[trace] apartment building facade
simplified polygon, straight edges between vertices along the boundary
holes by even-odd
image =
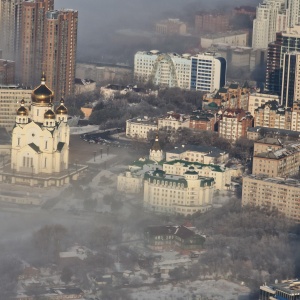
[[[292,117],[292,109],[290,108],[286,108],[282,106],[279,106],[277,101],[276,100],[272,100],[267,102],[261,106],[254,110],[254,119],[255,127],[259,126],[262,127],[274,128],[290,130],[291,129]]]
[[[292,28],[288,28],[284,31],[276,33],[276,40],[268,45],[268,50],[266,76],[266,84],[265,86],[267,90],[281,96],[280,104],[286,107],[292,107],[292,101],[297,99],[299,96],[299,90],[298,86],[299,78],[299,58],[297,53],[294,52],[300,52],[300,25],[296,25]]]
[[[182,128],[189,128],[190,126],[190,117],[191,116],[187,115],[176,113],[172,111],[173,112],[168,112],[167,115],[163,116],[158,118],[158,130],[163,129],[167,130],[171,130],[175,131]]]
[[[247,131],[248,127],[253,127],[253,116],[249,113],[241,109],[227,109],[223,111],[219,121],[219,129],[218,127],[219,136],[232,142],[234,142],[238,139],[247,136]]]
[[[215,189],[222,190],[226,190],[230,187],[231,181],[231,170],[227,168],[218,165],[208,164],[203,164],[196,162],[190,162],[182,160],[176,160],[163,163],[163,170],[167,174],[171,174],[183,176],[185,172],[187,172],[191,166],[192,166],[199,176],[206,177],[210,177],[214,179],[215,185]]]
[[[269,177],[286,177],[299,174],[300,169],[300,146],[299,142],[294,144],[290,144],[280,148],[274,149],[274,147],[268,147],[267,151],[254,154],[253,159],[253,164],[252,173],[255,175],[259,175],[261,174],[266,175]]]
[[[249,95],[248,106],[247,112],[248,110],[254,117],[255,110],[265,104],[270,101],[277,101],[278,104],[280,100],[278,95],[270,93],[260,93],[256,92]]]
[[[200,177],[193,167],[190,167],[188,171],[184,173],[184,176],[179,176],[167,174],[161,170],[150,171],[144,174],[144,206],[145,208],[156,212],[170,214],[175,214],[190,215],[199,212],[204,212],[212,208],[212,200],[214,189],[214,179],[209,177]]]
[[[300,182],[297,180],[289,178],[268,178],[267,176],[259,175],[251,175],[243,177],[242,204],[243,206],[247,205],[272,208],[274,207],[288,218],[296,222],[300,222]]]
[[[276,32],[282,31],[286,29],[286,0],[265,0],[259,4],[256,10],[256,17],[253,22],[252,48],[257,49],[266,49],[269,43],[275,41],[276,36]]]
[[[216,114],[214,113],[209,112],[205,111],[194,111],[190,116],[190,123],[189,128],[195,130],[205,130],[214,131],[215,126],[216,122]]]
[[[217,106],[225,109],[230,108],[238,108],[247,111],[248,107],[248,101],[250,92],[251,91],[246,81],[241,87],[239,84],[233,83],[227,86],[225,86],[216,91],[212,93],[208,93],[203,96],[203,105],[206,106],[211,103],[216,103]]]
[[[180,55],[175,53],[162,53],[157,50],[152,50],[150,51],[140,51],[135,54],[134,61],[134,76],[136,80],[140,80],[145,82],[149,81],[156,85],[167,87],[179,87],[183,89],[190,89],[191,67],[191,60],[189,54]]]
[[[198,91],[212,92],[219,89],[225,85],[226,79],[226,60],[217,53],[213,52],[207,52],[203,53],[199,53],[198,55],[191,57],[191,76],[190,89]]]
[[[21,99],[24,99],[25,103],[25,107],[29,108],[31,100],[32,89],[19,86],[15,85],[0,85],[0,127],[4,127],[8,132],[11,132],[15,124],[16,116],[16,112],[20,106]]]
[[[130,138],[133,138],[146,140],[148,139],[148,135],[150,131],[157,131],[158,127],[157,118],[154,118],[142,117],[140,118],[136,118],[130,119],[126,121],[126,136]]]

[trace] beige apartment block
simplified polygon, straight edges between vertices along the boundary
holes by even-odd
[[[300,131],[300,100],[297,100],[293,102],[292,116],[291,129],[291,130],[296,131]]]
[[[275,95],[263,93],[257,93],[257,92],[249,95],[248,107],[248,111],[254,116],[254,112],[257,108],[270,101],[276,100],[279,104],[279,100],[280,100],[278,95]]]
[[[257,154],[267,152],[271,150],[271,151],[275,151],[284,147],[281,140],[277,138],[268,137],[264,137],[266,138],[263,138],[254,142],[254,156]]]
[[[290,144],[286,146],[276,150],[272,150],[271,146],[266,152],[256,153],[253,158],[253,166],[252,173],[255,175],[263,174],[269,177],[286,177],[299,174],[300,158],[300,143],[296,144]]]
[[[300,222],[300,182],[297,180],[289,178],[269,178],[265,176],[257,175],[250,175],[243,178],[243,182],[242,203],[243,206],[248,205],[273,208],[274,206],[280,212],[284,214],[288,218],[297,222]]]
[[[20,103],[23,98],[25,102],[25,107],[30,107],[32,89],[26,88],[20,86],[14,85],[0,85],[0,127],[4,127],[8,132],[11,132],[15,124],[16,111],[20,107]]]
[[[158,129],[157,124],[157,120],[158,119],[154,118],[142,117],[144,118],[138,118],[130,119],[126,121],[126,136],[130,138],[140,139],[147,140],[148,138],[148,133],[151,131],[157,131]]]
[[[209,177],[200,177],[193,167],[190,167],[188,171],[184,173],[184,176],[170,175],[161,170],[150,171],[144,174],[144,207],[150,210],[161,213],[189,215],[198,212],[204,212],[208,210],[212,207],[212,200],[214,189],[214,179]]]
[[[259,126],[263,127],[283,129],[289,130],[291,129],[292,117],[292,109],[290,108],[285,108],[281,106],[279,106],[277,101],[276,100],[272,100],[267,102],[254,110],[254,119],[255,127]]]

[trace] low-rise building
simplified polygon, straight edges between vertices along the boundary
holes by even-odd
[[[158,129],[158,125],[157,118],[150,118],[146,116],[138,118],[130,119],[126,121],[126,136],[130,138],[141,139],[147,140],[148,138],[148,133],[151,131],[157,131]]]
[[[156,212],[170,214],[175,214],[190,215],[199,212],[204,212],[208,210],[212,207],[212,200],[214,189],[214,179],[210,177],[200,177],[193,167],[190,167],[188,171],[184,173],[184,176],[180,176],[168,174],[161,170],[150,171],[145,173],[144,178],[144,206],[145,208]]]
[[[189,128],[190,124],[190,117],[187,115],[176,113],[172,111],[170,112],[168,112],[167,115],[163,116],[158,118],[158,130],[162,129],[171,130],[175,130],[175,131],[182,128]]]
[[[197,162],[205,164],[222,164],[228,161],[229,157],[228,153],[216,147],[208,146],[182,145],[166,152],[166,160],[167,162],[175,160],[181,160],[193,162]]]
[[[180,250],[191,250],[200,249],[204,247],[205,237],[201,236],[183,225],[179,226],[174,226],[171,225],[167,226],[150,226],[145,229],[144,233],[144,237],[146,245],[151,249],[155,251],[169,250],[172,249],[177,248]]]
[[[216,165],[210,164],[204,164],[196,162],[191,162],[180,160],[173,160],[175,161],[163,162],[163,170],[168,174],[181,175],[182,177],[187,170],[192,166],[199,176],[210,177],[214,178],[215,184],[215,188],[219,190],[226,190],[230,187],[231,181],[231,176],[232,174],[230,169],[223,166]]]
[[[300,181],[294,179],[288,178],[270,178],[264,175],[251,175],[243,177],[242,205],[249,205],[261,207],[276,208],[279,212],[283,213],[286,217],[297,222],[300,222]]]
[[[270,146],[266,152],[256,153],[253,158],[253,164],[252,173],[255,175],[263,174],[269,177],[286,177],[299,174],[300,160],[300,143],[290,144],[284,147],[274,150]]]
[[[222,114],[220,118],[218,132],[219,132],[219,136],[228,140],[234,143],[237,139],[248,136],[247,135],[247,128],[253,126],[253,116],[249,113],[241,109],[226,109],[226,110],[222,112]]]
[[[214,113],[207,111],[194,111],[190,116],[190,123],[189,128],[193,129],[194,130],[207,130],[214,131],[216,122],[216,113]]]

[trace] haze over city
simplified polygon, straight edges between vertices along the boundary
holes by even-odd
[[[300,284],[300,0],[68,0],[0,0],[0,300],[215,300],[299,300]]]

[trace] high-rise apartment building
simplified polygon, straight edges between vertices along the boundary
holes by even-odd
[[[255,49],[262,49],[267,48],[269,43],[275,40],[276,36],[276,32],[280,31],[285,30],[286,26],[286,20],[285,22],[286,14],[286,0],[264,0],[264,2],[257,7],[256,14],[256,18],[253,22],[253,28],[252,47]]]
[[[3,52],[3,56],[5,59],[14,60],[16,59],[16,55],[19,49],[19,45],[20,37],[19,33],[20,28],[21,16],[22,9],[21,8],[23,0],[1,0],[0,3],[0,47]]]
[[[300,100],[300,52],[291,52],[283,54],[282,76],[281,97],[282,101],[285,105],[285,107],[293,107],[294,100]]]
[[[299,59],[296,52],[300,52],[300,25],[297,25],[292,28],[287,28],[287,30],[283,32],[278,32],[276,35],[276,41],[269,44],[267,61],[266,80],[266,89],[272,92],[282,96],[280,104],[286,107],[292,107],[292,103],[299,94],[297,86],[297,81],[299,81]]]
[[[46,16],[47,11],[54,9],[54,0],[30,0],[28,1],[22,2],[22,14],[20,32],[20,37],[21,41],[19,58],[20,70],[20,83],[27,85],[36,85],[39,81],[43,68],[43,59],[44,45],[46,38],[45,32]]]
[[[71,94],[74,92],[75,76],[76,66],[75,62],[76,58],[77,40],[78,11],[67,9],[56,11],[58,10],[46,12],[45,38],[43,66],[49,85],[54,91],[56,95],[56,100]]]
[[[214,52],[205,52],[191,57],[191,82],[190,89],[200,91],[212,92],[219,89],[225,85],[226,79],[226,60],[218,54]]]
[[[57,101],[62,97],[74,93],[75,67],[77,40],[77,32],[78,12],[70,9],[65,9],[58,11],[54,10],[54,0],[0,0],[1,5],[0,22],[0,39],[1,45],[4,50],[4,58],[15,58],[16,62],[17,80],[20,84],[28,85],[32,86],[38,84],[41,73],[44,71],[47,77],[49,87],[55,91]]]

